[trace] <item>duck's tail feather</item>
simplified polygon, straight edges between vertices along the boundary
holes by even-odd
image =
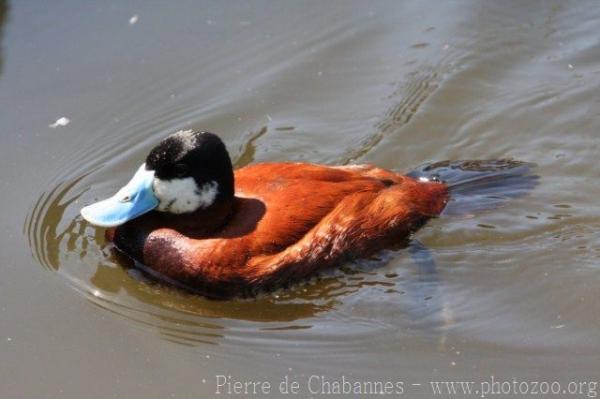
[[[442,181],[448,186],[450,193],[450,199],[441,216],[469,215],[481,211],[496,208],[503,205],[510,199],[521,197],[527,194],[538,184],[539,177],[531,172],[536,164],[508,159],[498,160],[476,160],[446,161],[424,164],[407,174],[415,178],[424,178]]]

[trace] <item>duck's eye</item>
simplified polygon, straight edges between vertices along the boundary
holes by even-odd
[[[122,196],[119,200],[119,201],[124,203],[126,202],[130,202],[132,198],[130,195],[126,195]]]
[[[174,169],[174,173],[176,177],[183,177],[187,175],[188,173],[188,169],[187,165],[179,163],[180,164],[175,164]]]

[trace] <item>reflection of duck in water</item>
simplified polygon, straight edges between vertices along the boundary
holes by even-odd
[[[93,288],[90,298],[93,302],[100,302],[102,306],[113,309],[117,313],[127,313],[128,307],[120,299],[110,300],[121,291],[125,291],[129,297],[136,298],[140,303],[152,305],[147,314],[153,315],[159,319],[163,317],[163,312],[155,309],[169,311],[165,317],[181,323],[196,323],[211,328],[219,324],[217,318],[264,322],[291,322],[316,316],[318,314],[332,309],[336,302],[335,298],[329,298],[327,287],[314,288],[313,286],[283,291],[278,295],[261,295],[251,300],[238,300],[233,307],[229,301],[214,301],[201,296],[188,294],[179,290],[162,288],[157,290],[152,281],[148,281],[145,275],[132,268],[136,264],[119,252],[111,249],[106,258],[107,262],[100,263],[90,281]],[[303,293],[307,288],[312,292],[311,300],[307,300]],[[194,319],[195,316],[210,317],[211,321]],[[152,323],[160,327],[161,323],[156,321]],[[140,315],[134,311],[132,318]],[[116,264],[126,267],[116,267]],[[333,280],[327,278],[323,281]],[[146,282],[140,285],[140,281]]]
[[[107,236],[121,251],[144,264],[151,273],[161,279],[209,296],[226,297],[272,287],[308,276],[322,269],[339,265],[347,259],[364,257],[403,239],[431,218],[441,214],[449,199],[451,186],[423,177],[415,178],[367,165],[333,167],[304,163],[271,163],[251,165],[234,171],[227,151],[221,140],[214,134],[180,131],[166,138],[155,147],[129,183],[113,197],[81,209],[83,217],[93,224],[108,227]]]

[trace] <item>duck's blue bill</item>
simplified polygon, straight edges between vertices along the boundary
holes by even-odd
[[[159,201],[155,196],[152,187],[154,176],[154,171],[145,170],[145,164],[142,164],[129,183],[118,191],[114,196],[105,200],[92,204],[81,209],[81,214],[83,218],[92,224],[103,227],[112,227],[120,225],[126,222],[152,210],[158,206]]]

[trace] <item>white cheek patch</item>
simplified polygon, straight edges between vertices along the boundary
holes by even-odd
[[[185,178],[166,180],[155,178],[153,185],[154,193],[159,201],[158,210],[164,212],[169,212],[177,214],[191,212],[201,208],[205,208],[212,205],[218,193],[218,183],[214,181],[210,181],[199,188],[192,177]]]

